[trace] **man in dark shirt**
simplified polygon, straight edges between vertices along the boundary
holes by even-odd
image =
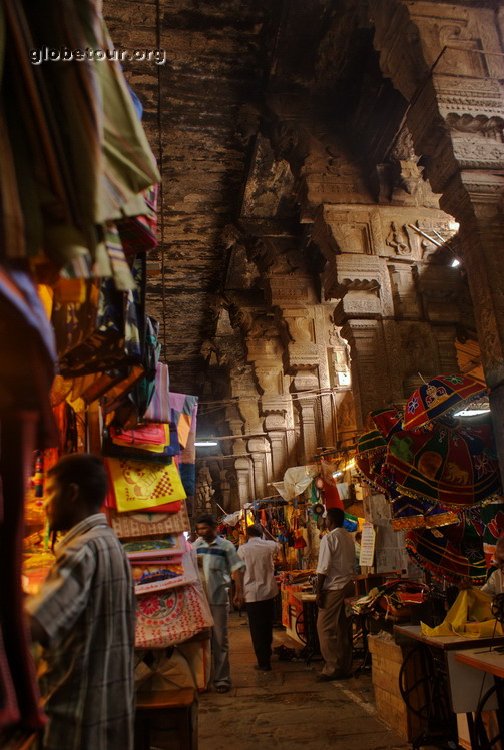
[[[101,459],[87,454],[70,454],[49,471],[46,489],[48,518],[51,532],[67,532],[56,548],[54,564],[39,593],[28,599],[26,606],[33,640],[37,641],[45,648],[40,678],[41,688],[49,721],[43,736],[43,750],[133,750],[134,693],[133,672],[134,620],[133,588],[130,568],[119,541],[99,510],[106,496],[107,476]]]

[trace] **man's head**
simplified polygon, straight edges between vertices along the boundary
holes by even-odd
[[[339,527],[343,527],[344,517],[344,511],[339,508],[332,508],[327,511],[326,524],[329,530],[332,530]]]
[[[217,536],[216,527],[217,529],[217,523],[214,517],[209,514],[201,514],[196,520],[195,525],[196,533],[208,543],[212,542]]]
[[[49,470],[45,489],[46,501],[46,511],[51,531],[66,531],[85,518],[98,512],[105,499],[107,488],[107,474],[101,458],[88,454],[71,454],[64,457],[53,467]]]
[[[253,524],[246,526],[246,536],[249,538],[262,538],[263,534],[262,529],[258,526],[254,524]]]
[[[496,567],[500,569],[504,569],[504,536],[502,536],[497,540],[494,556],[495,563]]]

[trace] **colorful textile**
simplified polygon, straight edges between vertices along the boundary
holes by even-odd
[[[105,461],[113,488],[112,499],[118,511],[123,512],[135,510],[146,510],[150,508],[185,499],[186,495],[177,468],[174,463],[165,465],[110,458]]]
[[[409,532],[406,537],[406,547],[408,552],[417,562],[422,569],[430,571],[434,578],[447,580],[455,583],[466,582],[478,585],[482,584],[486,579],[486,567],[482,541],[473,524],[460,513],[458,523],[434,529],[425,529]]]
[[[169,379],[169,370],[168,365],[158,362],[156,366],[156,371],[154,385],[154,392],[143,417],[146,422],[168,423],[171,421],[170,406]]]
[[[173,513],[132,513],[126,514],[110,509],[108,513],[112,527],[120,539],[134,539],[140,537],[144,537],[157,536],[165,534],[178,533],[189,530],[190,524],[184,501],[182,501],[180,511]]]
[[[155,453],[162,453],[167,443],[169,443],[169,430],[167,425],[153,423],[148,425],[142,425],[134,429],[128,430],[123,430],[111,427],[109,431],[110,438],[115,445],[122,446],[132,446],[142,450],[149,451]]]
[[[486,391],[485,387],[473,379],[461,374],[440,375],[415,390],[408,400],[405,408],[404,429],[409,430],[424,426],[429,422],[452,412],[455,408],[461,408],[471,399],[482,397]]]
[[[371,412],[370,416],[376,428],[384,438],[388,441],[393,434],[398,431],[403,429],[402,425],[404,417],[404,412],[403,408],[395,405]]]
[[[504,630],[502,625],[496,621],[491,612],[492,597],[475,589],[461,591],[441,624],[433,628],[421,622],[421,629],[422,635],[430,637],[459,635],[468,638],[491,638],[504,635]]]
[[[377,429],[363,434],[357,441],[357,451],[355,456],[356,468],[364,480],[380,492],[388,492],[381,475],[381,470],[385,455],[387,444],[381,433]]]
[[[448,510],[437,504],[420,497],[414,498],[406,496],[400,496],[393,499],[391,504],[392,516],[391,525],[394,530],[410,530],[420,528],[435,528],[459,522],[458,514],[451,510]]]
[[[181,479],[188,497],[194,496],[196,487],[195,456],[195,446],[197,422],[197,415],[198,401],[197,397],[187,396],[184,409],[190,404],[190,427],[187,436],[185,446],[180,455],[175,459],[178,463]],[[179,442],[180,440],[180,430],[178,429]]]
[[[198,404],[198,398],[194,396],[170,392],[169,399],[171,416],[171,420],[177,427],[178,435],[180,444],[184,449],[188,441],[190,432],[196,433],[196,419]]]
[[[436,425],[430,432],[398,432],[393,435],[388,445],[384,469],[390,481],[395,483],[399,492],[421,496],[444,505],[467,507],[481,502],[500,490],[500,476],[493,443],[493,434],[490,424],[477,427],[453,429]]]
[[[161,592],[151,593],[137,597],[136,622],[136,635],[135,642],[136,648],[163,648],[180,643],[190,638],[200,631],[210,627],[213,623],[208,604],[201,588],[198,584],[194,584]]]

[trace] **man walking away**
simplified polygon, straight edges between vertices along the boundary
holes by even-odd
[[[343,528],[344,512],[341,508],[328,509],[326,523],[330,532],[321,540],[317,570],[317,595],[316,599],[319,610],[317,624],[321,653],[324,660],[324,666],[317,678],[320,682],[351,677],[352,651],[352,626],[351,619],[346,617],[344,600],[355,592],[353,583],[355,554],[355,546],[351,534]]]
[[[134,692],[133,673],[134,619],[133,588],[130,567],[119,541],[99,509],[104,501],[107,488],[107,476],[101,458],[86,454],[71,454],[60,460],[48,473],[46,507],[50,530],[54,532],[67,532],[56,548],[56,559],[39,593],[27,600],[26,606],[33,640],[44,646],[44,661],[41,679],[41,690],[49,719],[42,742],[43,750],[133,750]]]
[[[238,556],[245,562],[244,587],[244,595],[250,633],[257,660],[256,670],[265,671],[271,671],[271,665],[274,613],[274,600],[279,591],[274,575],[274,559],[277,554],[279,545],[273,541],[263,540],[262,531],[257,525],[250,525],[246,527],[247,542],[238,548]]]
[[[228,632],[229,601],[228,592],[232,578],[235,584],[234,605],[240,607],[243,602],[243,575],[244,563],[239,559],[233,544],[217,535],[217,523],[212,515],[206,514],[197,517],[195,527],[199,538],[192,544],[198,556],[198,562],[203,561],[201,565],[210,607],[214,621],[211,644],[212,658],[212,679],[215,691],[219,693],[229,692],[231,686],[229,655]]]

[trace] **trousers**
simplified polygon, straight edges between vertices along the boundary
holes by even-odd
[[[229,609],[230,609],[229,603],[218,605],[211,604],[210,607],[214,623],[212,630],[211,644],[212,666],[212,676],[211,680],[214,686],[231,686],[229,655],[228,626]]]
[[[258,664],[261,667],[269,667],[271,659],[273,634],[274,611],[274,598],[253,602],[247,602],[245,606],[247,611],[248,621],[251,638]]]
[[[321,654],[324,660],[324,666],[321,673],[330,677],[336,672],[347,674],[351,673],[352,657],[352,620],[346,616],[344,599],[354,594],[354,582],[349,582],[343,589],[335,590],[328,590],[324,592],[324,608],[319,608],[317,622],[317,630],[319,638]]]

